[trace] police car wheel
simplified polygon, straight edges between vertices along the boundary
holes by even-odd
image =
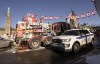
[[[9,42],[8,48],[9,47],[10,49],[13,45],[13,42]]]
[[[80,49],[80,45],[77,43],[76,42],[73,46],[72,51],[74,53],[78,53]]]
[[[91,42],[91,43],[88,45],[93,46],[94,40],[93,38]]]
[[[51,39],[45,39],[45,42],[42,44],[45,46],[49,45],[51,43]]]
[[[29,43],[29,47],[32,49],[35,49],[40,47],[40,41],[38,39],[34,39]]]

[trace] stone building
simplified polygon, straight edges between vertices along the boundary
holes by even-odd
[[[0,36],[6,34],[7,35],[11,35],[17,30],[15,28],[11,28],[11,16],[10,9],[9,6],[6,13],[6,17],[5,24],[2,29],[2,27],[0,27]]]

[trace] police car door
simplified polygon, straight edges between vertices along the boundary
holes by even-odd
[[[85,45],[86,43],[86,36],[83,30],[80,30],[80,38],[81,36],[80,41],[81,41],[81,45]]]
[[[90,43],[91,41],[91,35],[89,31],[88,30],[84,30],[84,32],[86,35],[86,43]]]
[[[0,39],[0,48],[3,47],[7,46],[6,45],[6,41],[4,39]]]

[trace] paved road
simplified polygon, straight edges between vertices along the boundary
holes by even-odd
[[[36,50],[32,50],[24,52],[21,52],[11,53],[14,52],[14,49],[10,48],[12,49],[1,49],[0,52],[0,64],[100,64],[100,43],[99,45],[100,41],[100,40],[96,40],[95,45],[94,43],[94,47],[86,47],[81,50],[78,54],[64,53],[65,52],[54,51],[50,49],[41,48]]]

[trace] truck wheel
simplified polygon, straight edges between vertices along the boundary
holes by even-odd
[[[80,45],[77,43],[75,43],[72,48],[72,52],[77,53],[78,53],[80,49]]]
[[[37,39],[33,39],[30,43],[29,41],[29,46],[31,49],[35,49],[40,47],[41,42]]]

